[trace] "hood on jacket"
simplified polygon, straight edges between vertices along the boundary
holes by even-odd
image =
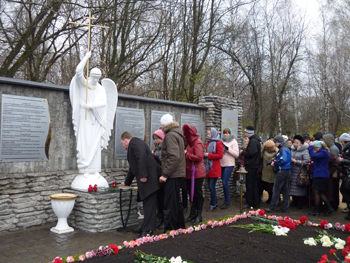
[[[259,137],[257,134],[253,134],[247,138],[249,138],[249,140],[255,139],[259,141],[260,143],[261,141],[260,135]]]
[[[198,139],[197,138],[200,136],[197,134],[197,130],[195,126],[190,126],[186,124],[182,126],[182,128],[185,140],[187,145],[192,146],[194,141]]]
[[[322,137],[328,148],[329,148],[334,145],[334,136],[331,134],[324,134]]]
[[[287,143],[289,142],[283,142],[278,146],[279,150],[281,148],[285,148],[289,150],[291,150],[291,146]]]
[[[165,134],[171,130],[175,131],[176,132],[182,136],[183,138],[183,133],[178,122],[172,122],[167,125],[163,126],[163,128],[162,129]]]
[[[300,146],[299,145],[296,149],[294,145],[291,146],[291,148],[292,150],[300,152],[308,149],[309,145],[308,143],[304,143],[304,144]]]

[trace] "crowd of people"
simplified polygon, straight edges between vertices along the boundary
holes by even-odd
[[[263,142],[252,126],[247,126],[244,130],[244,140],[240,149],[237,141],[230,128],[224,128],[222,139],[217,129],[211,127],[206,131],[207,141],[205,146],[202,142],[195,126],[190,126],[186,124],[182,127],[173,118],[170,114],[164,114],[160,120],[161,128],[153,133],[154,147],[152,151],[145,142],[126,131],[121,135],[121,143],[128,152],[127,157],[130,166],[128,174],[125,180],[121,185],[130,185],[135,177],[138,188],[138,201],[143,201],[144,213],[144,220],[142,226],[136,232],[141,233],[141,237],[153,234],[156,228],[163,228],[165,232],[185,227],[185,222],[191,222],[197,224],[201,222],[204,201],[203,192],[203,185],[206,180],[210,194],[210,203],[207,211],[214,211],[219,206],[216,190],[217,179],[221,177],[224,196],[224,201],[220,206],[221,210],[230,207],[230,191],[229,180],[236,167],[244,164],[246,171],[246,188],[245,195],[246,203],[243,208],[259,208],[264,189],[269,197],[265,202],[269,204],[267,212],[275,211],[282,200],[281,212],[288,212],[291,205],[301,209],[306,206],[313,206],[314,210],[308,214],[315,216],[322,212],[327,216],[339,208],[339,190],[348,208],[344,211],[349,213],[346,219],[350,220],[350,134],[344,133],[339,138],[340,144],[336,142],[333,134],[318,132],[311,139],[308,134],[296,135],[290,138],[284,135],[278,135]],[[187,210],[188,198],[191,204],[189,216],[184,219],[184,214]],[[343,183],[339,189],[340,179]]]

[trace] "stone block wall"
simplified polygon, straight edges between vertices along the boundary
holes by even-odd
[[[205,96],[200,98],[199,105],[207,107],[205,122],[205,130],[210,129],[210,127],[215,127],[221,134],[221,110],[224,109],[234,110],[238,111],[238,138],[236,138],[239,145],[241,145],[242,139],[242,118],[243,112],[242,105],[241,101],[237,100],[233,98],[227,98],[215,96]],[[231,176],[229,181],[230,189],[230,195],[231,197],[239,195],[239,191],[240,189],[239,184],[235,178]],[[222,199],[224,196],[222,182],[221,178],[219,178],[216,185],[217,197]],[[207,183],[205,183],[205,194],[206,198],[210,198],[210,194]]]
[[[69,88],[65,86],[60,86],[0,77],[0,98],[3,94],[43,98],[48,100],[51,124],[51,140],[49,152],[49,160],[41,162],[4,162],[0,162],[0,231],[14,231],[47,223],[55,223],[57,219],[51,207],[50,194],[61,193],[64,188],[69,188],[78,171],[76,165],[76,143],[71,120],[71,107],[69,99]],[[194,104],[186,103],[119,94],[118,106],[143,109],[145,113],[146,132],[145,141],[150,142],[150,136],[151,110],[174,112],[176,122],[180,120],[181,113],[199,115],[203,121],[201,129],[205,131],[205,117],[206,107]],[[119,184],[124,181],[128,168],[127,160],[117,160],[114,155],[115,135],[113,129],[108,148],[102,151],[102,174],[110,184],[115,180]],[[95,214],[86,215],[86,218],[82,216],[83,207],[95,202],[81,196],[77,201],[74,209],[69,218],[69,222],[77,227],[88,228],[81,222],[85,221],[93,222],[92,217],[97,219],[101,216],[97,210]],[[115,206],[118,211],[116,215],[106,214],[105,219],[112,224],[113,229],[122,225],[119,216],[119,206]],[[133,224],[136,214],[137,201],[133,200],[131,217],[129,224]],[[123,210],[128,208],[128,203],[123,204]],[[74,224],[73,219],[78,220]],[[111,204],[115,205],[114,200]]]

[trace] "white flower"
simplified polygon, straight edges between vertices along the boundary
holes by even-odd
[[[339,238],[338,238],[334,240],[334,242],[339,243],[339,244],[344,246],[346,243],[345,241]]]
[[[314,238],[310,237],[312,238],[309,238],[305,240],[304,239],[304,244],[306,244],[310,246],[316,246],[317,244]]]
[[[322,243],[323,248],[324,247],[330,247],[334,245],[334,243],[330,241],[326,242],[328,241]]]
[[[328,229],[330,229],[334,226],[330,223],[327,224]]]
[[[181,256],[179,256],[175,258],[173,256],[170,260],[171,263],[182,263],[182,261]]]
[[[286,235],[289,231],[290,229],[286,227],[276,226],[272,226],[273,228],[273,230],[276,236]]]
[[[340,243],[336,243],[335,246],[336,249],[343,249],[344,247],[344,245]]]
[[[322,243],[329,242],[330,242],[330,238],[326,235],[322,236],[320,240]]]

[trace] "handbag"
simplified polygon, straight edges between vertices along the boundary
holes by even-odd
[[[310,184],[310,179],[309,175],[303,168],[303,164],[301,164],[300,172],[299,173],[297,177],[297,186],[303,186],[301,187],[309,186]]]

